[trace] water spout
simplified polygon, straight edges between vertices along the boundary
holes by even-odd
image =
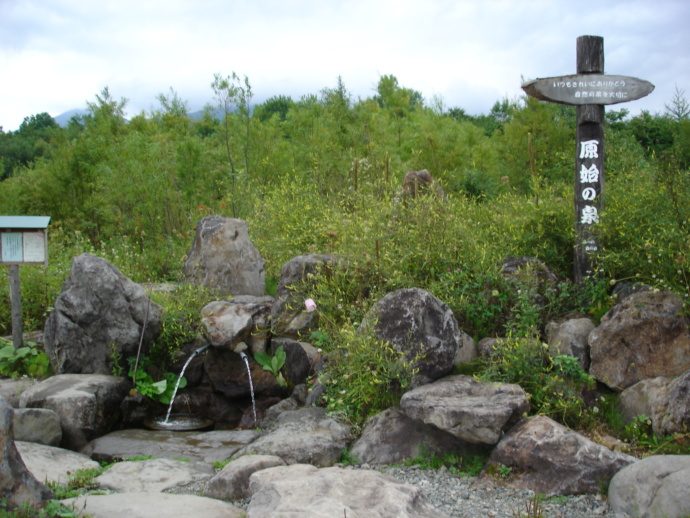
[[[238,353],[245,363],[247,370],[249,381],[253,412],[254,422],[254,426],[258,425],[257,424],[257,419],[255,399],[253,384],[249,362],[247,355],[242,351]]]
[[[185,363],[181,371],[176,383],[167,411],[165,419],[162,423],[167,424],[169,419],[175,398],[182,378],[187,367],[192,360],[197,356],[201,354],[207,350],[212,344],[207,344],[193,351],[192,353]]]

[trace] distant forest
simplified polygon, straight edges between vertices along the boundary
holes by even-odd
[[[420,92],[400,85],[393,75],[382,76],[372,97],[355,99],[340,78],[335,85],[296,100],[282,94],[255,105],[249,78],[216,74],[212,81],[213,101],[198,119],[188,117],[188,104],[172,90],[157,97],[158,108],[125,120],[126,99],[117,99],[106,87],[88,104],[88,115],[74,118],[62,129],[46,112],[27,116],[17,131],[0,132],[0,213],[4,215],[51,215],[51,260],[58,261],[63,252],[89,249],[107,256],[136,280],[177,280],[198,219],[210,213],[245,219],[266,262],[269,275],[276,276],[283,262],[294,255],[310,252],[331,252],[377,259],[381,268],[388,259],[387,279],[398,278],[397,284],[421,284],[457,264],[486,265],[515,252],[538,257],[567,277],[571,272],[575,135],[575,108],[526,98],[497,100],[488,114],[472,117],[461,107],[446,107],[440,98],[424,99]],[[630,115],[627,109],[606,109],[606,214],[600,227],[606,251],[601,261],[609,276],[620,278],[636,275],[687,291],[690,201],[690,107],[683,90],[678,88],[663,113]],[[450,201],[431,231],[418,219],[405,231],[420,242],[436,236],[423,250],[389,226],[396,218],[397,196],[405,173],[426,168],[441,185]],[[462,246],[475,250],[493,246],[470,260],[463,255]]]

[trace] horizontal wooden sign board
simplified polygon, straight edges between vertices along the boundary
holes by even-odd
[[[642,98],[651,93],[655,87],[650,82],[633,77],[601,74],[578,74],[564,76],[531,80],[522,84],[523,90],[529,95],[541,100],[572,105],[599,104],[605,105],[626,102]]]

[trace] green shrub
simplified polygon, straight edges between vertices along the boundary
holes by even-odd
[[[15,350],[13,343],[10,339],[0,338],[0,375],[14,378],[25,375],[35,378],[42,379],[48,377],[52,372],[50,362],[46,353],[34,342],[26,341],[25,345]]]
[[[325,387],[323,402],[328,410],[339,414],[360,430],[367,418],[387,408],[398,405],[401,396],[408,388],[416,371],[411,366],[413,362],[405,361],[404,355],[388,343],[366,334],[357,332],[353,327],[346,327],[334,340],[335,348],[328,352],[327,361],[328,367],[320,381]]]
[[[587,407],[582,397],[582,390],[594,388],[595,380],[582,369],[577,359],[569,356],[558,356],[551,358],[548,353],[548,345],[541,342],[537,336],[523,337],[510,336],[499,341],[492,354],[485,361],[485,368],[476,376],[483,381],[514,383],[520,385],[527,393],[531,408],[530,414],[544,414],[567,426],[574,427],[590,425],[592,418],[592,413]]]

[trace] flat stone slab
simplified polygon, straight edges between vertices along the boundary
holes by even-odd
[[[64,505],[80,510],[82,515],[88,515],[100,518],[158,518],[162,517],[171,518],[186,518],[196,516],[207,518],[245,518],[245,512],[231,504],[214,499],[190,495],[179,495],[163,493],[153,493],[139,492],[137,493],[121,493],[105,495],[87,495],[76,498],[63,500]]]
[[[259,432],[251,430],[243,430],[196,432],[157,431],[138,429],[130,429],[113,432],[90,442],[82,452],[97,461],[107,461],[124,460],[136,457],[149,456],[156,458],[179,459],[186,459],[192,462],[202,462],[209,463],[225,461],[241,448],[252,442],[259,436]]]
[[[36,443],[20,441],[15,441],[15,445],[20,454],[25,465],[38,481],[43,483],[50,482],[55,482],[62,485],[67,485],[70,473],[72,474],[81,469],[97,469],[101,467],[97,462],[91,460],[88,456],[68,450]]]
[[[112,466],[96,479],[102,489],[107,489],[122,492],[161,492],[178,487],[183,487],[194,483],[208,480],[215,475],[215,470],[209,465],[196,462],[186,462],[169,459],[152,459],[141,461],[127,461],[118,463]]]

